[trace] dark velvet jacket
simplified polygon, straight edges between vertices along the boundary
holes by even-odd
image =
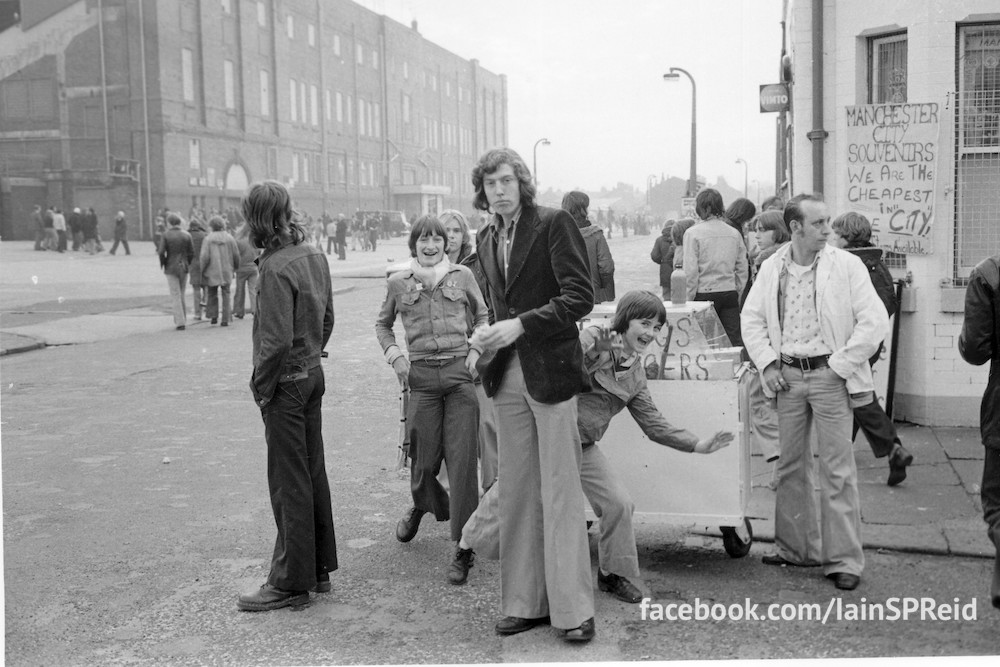
[[[960,353],[965,360],[974,365],[981,365],[990,361],[989,378],[981,406],[981,435],[985,446],[1000,449],[1000,340],[1000,262],[1000,255],[981,261],[971,273],[966,294],[964,320],[958,343]]]
[[[514,344],[480,358],[477,368],[488,396],[492,397],[498,389],[513,348],[517,349],[528,392],[533,399],[543,403],[563,402],[591,386],[584,368],[577,322],[592,310],[594,299],[584,239],[571,216],[561,209],[524,206],[517,224],[510,253],[506,283],[501,275],[498,263],[496,218],[477,233],[477,251],[480,269],[485,277],[488,290],[486,300],[495,321],[518,317],[526,331]]]

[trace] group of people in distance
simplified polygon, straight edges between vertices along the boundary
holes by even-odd
[[[41,205],[36,205],[31,214],[35,234],[34,251],[52,251],[63,253],[70,249],[70,241],[72,252],[83,250],[91,255],[102,252],[104,248],[100,238],[98,218],[93,207],[83,209],[75,206],[67,217],[58,206],[50,206],[43,211]],[[124,211],[118,211],[115,217],[114,242],[108,254],[115,255],[119,246],[123,247],[127,256],[131,254],[127,237],[128,227]]]
[[[639,358],[667,320],[660,296],[635,290],[620,297],[610,328],[577,325],[595,306],[595,290],[584,236],[570,212],[536,205],[531,173],[517,152],[501,147],[482,155],[472,173],[476,208],[493,214],[471,248],[465,218],[455,210],[417,219],[409,232],[410,266],[392,275],[374,328],[386,361],[411,396],[406,417],[410,446],[412,504],[395,527],[398,541],[412,541],[425,514],[450,523],[449,583],[465,584],[477,555],[500,560],[502,615],[495,632],[507,636],[548,624],[567,642],[586,642],[595,636],[593,581],[584,511],[586,499],[600,518],[598,587],[629,603],[642,599],[629,493],[597,445],[613,417],[627,407],[650,440],[679,450],[707,454],[731,444],[735,434],[721,431],[702,437],[671,425],[653,402]],[[776,411],[780,454],[774,553],[763,558],[766,564],[820,567],[839,589],[857,588],[864,566],[857,481],[851,438],[852,408],[867,406],[874,396],[870,360],[887,334],[889,317],[862,259],[836,246],[857,233],[856,219],[832,228],[826,205],[818,196],[802,195],[782,207],[782,219],[790,239],[762,263],[748,290],[722,281],[694,292],[727,310],[730,302],[710,295],[736,291],[739,335],[759,373],[760,390]],[[267,583],[239,597],[238,609],[259,612],[307,603],[310,591],[330,591],[330,574],[338,565],[321,431],[320,402],[325,387],[320,359],[334,323],[329,270],[321,251],[306,243],[284,186],[270,181],[252,185],[242,203],[252,245],[262,249],[251,390],[264,419],[270,493],[278,532]],[[696,203],[706,220],[725,214],[710,193]],[[969,358],[997,357],[977,336]],[[399,346],[393,326],[401,318],[408,352]],[[443,461],[448,467],[450,492],[436,479]],[[484,496],[477,489],[477,449],[482,463]],[[710,242],[698,237],[693,268]],[[707,238],[732,236],[709,225]]]

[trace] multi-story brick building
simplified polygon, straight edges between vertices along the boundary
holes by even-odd
[[[1000,5],[994,0],[921,0],[873,3],[868,0],[784,0],[783,80],[790,87],[791,107],[785,120],[786,135],[782,137],[785,195],[815,190],[823,194],[833,215],[852,210],[862,212],[873,222],[875,244],[891,252],[888,262],[895,277],[906,280],[898,326],[895,402],[895,418],[923,424],[978,425],[980,400],[986,383],[986,369],[968,366],[955,349],[963,315],[965,290],[970,270],[982,259],[1000,252]]]
[[[186,213],[194,206],[222,210],[237,203],[248,182],[271,177],[291,186],[298,207],[315,216],[375,209],[401,210],[408,216],[453,207],[472,213],[470,172],[480,152],[507,142],[507,80],[422,38],[416,24],[405,26],[347,0],[37,0],[22,4],[20,21],[0,32],[0,213],[3,238],[31,238],[29,210],[37,203],[94,206],[109,231],[113,211],[125,208],[138,236],[150,237],[154,212],[164,207]]]

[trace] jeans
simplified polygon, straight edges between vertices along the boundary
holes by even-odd
[[[191,273],[192,279],[191,285],[193,292],[192,300],[193,302],[193,317],[197,320],[202,320],[203,310],[207,309],[207,297],[205,289],[201,283],[195,283],[192,276],[197,275],[200,279],[200,270],[197,274]]]
[[[184,300],[184,296],[186,288],[187,274],[178,277],[177,275],[167,273],[166,277],[172,301],[174,321],[176,326],[182,326],[186,324],[186,309]]]
[[[845,381],[827,367],[806,371],[784,365],[780,371],[790,389],[778,393],[777,402],[781,451],[778,467],[775,519],[775,541],[779,555],[790,561],[802,564],[822,564],[826,575],[837,573],[861,574],[865,563],[860,532],[860,505],[856,468],[850,436],[852,415]],[[816,501],[817,473],[810,430],[816,433],[818,464],[819,508]]]
[[[214,320],[219,318],[219,303],[220,297],[219,295],[220,289],[222,294],[221,323],[227,323],[231,321],[231,297],[230,299],[231,286],[229,282],[224,284],[215,286],[207,285],[202,287],[207,290],[208,298],[206,310],[206,317]]]
[[[337,570],[338,564],[329,483],[325,465],[321,410],[325,384],[322,366],[309,369],[307,378],[279,383],[270,401],[261,411],[265,427],[268,486],[277,532],[268,583],[282,590],[295,591],[308,591],[316,585],[318,575]]]
[[[258,270],[254,265],[250,270],[240,268],[236,273],[236,288],[234,296],[233,313],[236,317],[242,318],[247,311],[245,304],[248,297],[249,301],[249,306],[248,313],[254,314],[256,307]]]
[[[470,375],[464,365],[465,356],[447,360],[416,360],[411,363],[409,377],[410,395],[407,413],[407,427],[410,443],[411,471],[411,491],[414,507],[434,514],[438,520],[450,520],[451,540],[460,540],[463,526],[475,510],[478,502],[476,458],[477,426],[479,422],[479,407]],[[446,491],[437,478],[443,460],[447,464],[450,492]]]

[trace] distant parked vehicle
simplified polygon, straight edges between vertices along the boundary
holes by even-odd
[[[395,237],[400,236],[409,232],[410,225],[402,211],[386,211],[370,210],[368,211],[356,211],[355,218],[362,223],[366,220],[372,218],[376,219],[379,224],[379,229],[383,230],[388,234]]]

